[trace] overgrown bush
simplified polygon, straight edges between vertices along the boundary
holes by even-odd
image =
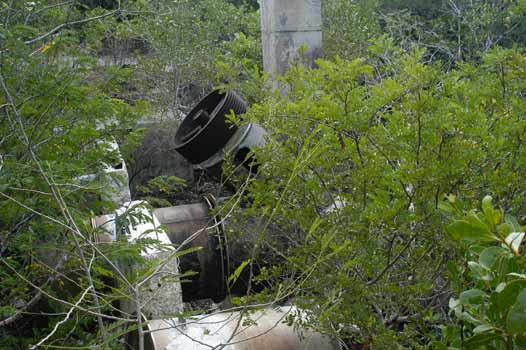
[[[269,261],[269,252],[278,258],[278,263],[264,270],[267,279],[274,282],[266,295],[279,300],[294,295],[294,302],[311,311],[310,326],[342,337],[349,343],[388,349],[399,347],[424,348],[439,332],[438,327],[448,316],[447,304],[449,285],[445,271],[446,262],[459,258],[459,252],[444,239],[443,220],[437,209],[445,194],[461,194],[469,204],[477,202],[483,193],[493,192],[499,205],[515,214],[524,213],[524,183],[521,175],[526,169],[523,139],[526,128],[523,85],[525,56],[521,51],[497,49],[485,55],[481,65],[462,64],[456,69],[446,73],[437,65],[423,63],[423,50],[403,53],[388,40],[375,42],[369,49],[369,57],[350,61],[339,59],[317,61],[318,68],[313,70],[294,66],[280,82],[286,95],[277,92],[250,107],[246,120],[263,124],[270,133],[266,146],[256,151],[260,171],[247,188],[248,207],[239,214],[246,218],[258,217],[275,223],[286,233],[286,237],[275,238],[263,226],[254,253],[262,253],[259,262]]]
[[[259,36],[259,18],[254,1],[82,1],[0,1],[0,262],[0,349],[23,349],[44,339],[56,347],[67,346],[116,348],[125,325],[112,304],[129,297],[128,290],[116,288],[107,281],[115,278],[115,269],[108,268],[107,257],[139,261],[141,245],[118,244],[96,250],[95,234],[86,219],[114,208],[112,203],[100,200],[101,184],[78,182],[80,176],[100,172],[115,156],[105,145],[117,138],[126,154],[140,133],[127,134],[139,117],[152,113],[143,100],[153,103],[156,115],[179,119],[192,103],[214,85],[238,89],[252,105],[243,122],[259,122],[270,132],[266,146],[256,151],[259,175],[240,179],[243,198],[235,196],[235,219],[259,231],[250,247],[251,259],[245,259],[239,272],[247,273],[265,291],[238,299],[245,303],[269,301],[294,302],[309,315],[295,321],[340,338],[345,346],[377,349],[443,347],[523,348],[524,269],[520,246],[522,228],[484,201],[482,213],[463,214],[456,203],[456,218],[448,232],[462,241],[473,241],[473,227],[481,244],[463,246],[451,243],[444,235],[445,220],[439,212],[445,194],[465,198],[465,208],[474,207],[485,193],[493,193],[497,206],[524,222],[524,194],[526,111],[524,35],[524,3],[511,1],[324,1],[324,27],[326,60],[319,60],[316,71],[295,65],[281,80],[282,91],[270,91],[268,76],[262,72]],[[132,43],[123,66],[102,67],[96,59],[122,44]],[[157,199],[179,183],[172,178],[155,180]],[[452,292],[453,322],[447,300]],[[511,232],[520,232],[509,244]],[[442,342],[430,343],[442,335]]]
[[[446,229],[452,238],[464,247],[465,261],[451,262],[449,266],[456,295],[448,302],[454,316],[455,325],[444,325],[444,342],[434,342],[435,349],[524,349],[526,345],[526,269],[523,243],[525,236],[524,227],[519,225],[515,217],[493,207],[491,197],[485,197],[482,202],[482,211],[472,210],[467,212],[454,196],[450,196],[450,200],[441,204],[441,208],[453,217]]]

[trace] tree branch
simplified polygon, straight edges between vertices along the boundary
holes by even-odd
[[[403,248],[399,253],[391,262],[387,264],[381,272],[374,278],[366,283],[367,287],[368,286],[375,284],[391,267],[395,265],[412,243],[417,236],[419,232],[417,231],[412,235]]]
[[[65,318],[60,321],[56,323],[52,331],[35,345],[34,345],[30,348],[31,350],[35,349],[40,346],[56,333],[56,332],[61,324],[65,323],[69,318],[71,314],[80,304],[83,300],[87,294],[92,288],[91,284],[82,294],[78,301],[70,308],[65,317]]]
[[[121,10],[115,10],[101,15],[80,20],[64,23],[54,28],[46,33],[39,36],[35,38],[23,42],[28,45],[42,40],[53,34],[54,34],[62,30],[62,29],[76,25],[84,24],[92,21],[105,18],[113,15],[119,12]]]
[[[67,5],[72,4],[76,1],[74,0],[70,0],[64,2],[43,7],[33,12],[30,12],[27,16],[24,22],[25,26],[26,25],[28,24],[31,17],[37,14],[50,9]]]

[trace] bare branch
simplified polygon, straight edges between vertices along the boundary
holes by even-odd
[[[67,306],[74,307],[79,310],[94,316],[99,316],[103,318],[119,321],[129,322],[133,322],[136,320],[133,319],[118,317],[112,315],[100,313],[69,302],[63,299],[58,298],[47,292],[43,289],[29,280],[21,274],[12,266],[4,259],[0,256],[0,261],[9,269],[23,281],[50,299]]]
[[[51,5],[43,7],[33,12],[30,12],[26,17],[24,24],[28,24],[31,17],[37,14],[53,8],[64,6],[72,4],[76,2],[75,0],[69,0],[71,1],[67,1],[60,3]]]
[[[420,232],[419,233],[418,231],[413,234],[399,253],[391,262],[387,264],[381,272],[374,278],[366,283],[367,287],[368,286],[375,284],[391,267],[395,265],[409,247]]]
[[[54,28],[46,33],[39,36],[35,38],[23,42],[28,45],[42,40],[60,31],[65,28],[73,26],[87,23],[93,21],[105,18],[113,15],[119,12],[119,10],[114,10],[101,15],[80,20],[64,23]]]
[[[83,300],[87,294],[92,288],[92,286],[89,286],[82,294],[78,301],[70,308],[66,315],[64,319],[56,323],[52,331],[45,337],[35,345],[29,348],[32,350],[35,349],[40,346],[56,333],[61,324],[65,323],[69,318],[71,314],[76,308]]]
[[[3,327],[8,325],[16,321],[23,315],[24,311],[25,311],[31,307],[37,302],[40,300],[43,294],[41,292],[37,292],[30,301],[29,301],[21,308],[16,311],[16,313],[9,317],[1,321],[0,322],[0,327]]]

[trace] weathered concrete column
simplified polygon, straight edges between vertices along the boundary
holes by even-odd
[[[154,212],[146,207],[143,201],[128,202],[111,214],[96,217],[91,220],[92,227],[100,229],[98,239],[101,243],[110,243],[117,240],[119,235],[125,235],[127,240],[131,242],[141,238],[147,238],[159,241],[163,245],[159,246],[155,245],[149,246],[140,253],[146,261],[155,262],[155,271],[143,285],[140,289],[139,300],[132,298],[120,300],[120,309],[127,315],[137,314],[137,302],[141,303],[141,311],[147,319],[155,319],[167,317],[174,317],[184,311],[182,296],[181,284],[178,278],[180,275],[178,258],[175,257],[174,249],[168,236],[162,227]],[[123,274],[133,274],[135,270],[144,268],[138,264],[132,265],[117,260],[115,263]],[[117,222],[123,216],[128,217],[124,231]],[[133,297],[133,291],[129,289],[128,293]]]
[[[275,76],[282,75],[298,56],[300,47],[306,46],[305,59],[306,66],[312,66],[316,58],[320,57],[322,50],[322,28],[321,0],[260,0],[264,70]]]

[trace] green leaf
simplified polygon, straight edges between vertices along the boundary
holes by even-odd
[[[519,294],[514,304],[510,310],[507,317],[506,322],[507,331],[511,333],[511,334],[520,335],[526,334],[526,288],[524,288]]]
[[[314,233],[318,228],[322,222],[322,219],[319,217],[317,217],[311,225],[307,234],[305,240],[308,240]]]
[[[440,201],[438,204],[438,209],[451,215],[454,214],[455,210],[455,209],[451,203],[444,201]]]
[[[504,282],[499,283],[496,287],[495,290],[498,293],[502,292],[505,288],[507,284]]]
[[[471,219],[470,221],[466,220],[457,220],[450,224],[446,229],[449,234],[456,240],[463,240],[471,242],[491,242],[497,240],[497,238],[489,229],[485,224],[477,222],[476,220]]]
[[[483,324],[474,328],[473,332],[476,334],[488,332],[489,331],[495,329],[493,326],[487,324]]]
[[[523,230],[517,221],[517,220],[514,216],[507,214],[505,216],[505,223],[507,223],[513,230],[514,231],[519,232]]]
[[[448,349],[447,345],[441,342],[435,341],[434,341],[430,343],[433,349],[440,350],[448,350]]]
[[[482,303],[482,302],[486,296],[486,293],[481,290],[477,289],[471,289],[461,293],[459,299],[461,304],[466,305],[471,305],[478,304]]]
[[[486,268],[490,270],[494,267],[495,263],[497,260],[498,256],[504,252],[504,249],[500,247],[494,246],[487,248],[483,250],[479,257],[479,264]]]
[[[491,225],[492,225],[496,224],[494,214],[495,211],[492,204],[492,197],[490,196],[485,196],[483,200],[482,201],[482,210],[485,216],[487,222]]]
[[[509,250],[506,250],[506,254],[499,256],[496,263],[494,268],[496,271],[496,273],[499,277],[500,282],[504,281],[506,276],[507,276],[511,273],[517,273],[521,271],[518,265],[517,258],[510,254]]]
[[[482,324],[482,321],[476,318],[471,314],[468,312],[464,312],[456,310],[455,314],[456,316],[460,320],[462,320],[469,324],[476,325]]]
[[[489,345],[492,341],[503,337],[500,334],[496,333],[478,333],[480,334],[476,334],[468,339],[464,342],[464,348],[469,349],[477,349],[481,347],[482,346]]]
[[[229,277],[227,282],[232,285],[233,284],[235,283],[247,265],[250,263],[251,259],[246,259],[248,260],[243,261]]]
[[[468,264],[469,268],[473,273],[474,274],[476,279],[481,279],[487,281],[493,280],[493,276],[490,270],[483,266],[475,262],[469,260]]]
[[[196,252],[203,249],[203,247],[201,246],[195,246],[197,247],[192,247],[182,250],[179,251],[174,254],[174,258],[177,257],[179,257]]]
[[[515,339],[515,345],[514,349],[517,350],[526,350],[526,335],[522,335],[524,336],[516,336]]]
[[[99,274],[99,275],[109,277],[113,277],[114,275],[113,271],[107,269],[101,266],[99,266],[95,265],[94,267],[93,265],[93,270]]]
[[[511,233],[513,232],[513,229],[511,225],[507,223],[503,223],[497,226],[497,231],[499,235],[499,237],[503,237],[502,238],[506,237]]]
[[[495,293],[491,295],[491,300],[496,306],[497,310],[504,316],[506,316],[510,307],[512,306],[521,290],[525,288],[526,284],[526,280],[515,280],[508,283],[501,292]]]

